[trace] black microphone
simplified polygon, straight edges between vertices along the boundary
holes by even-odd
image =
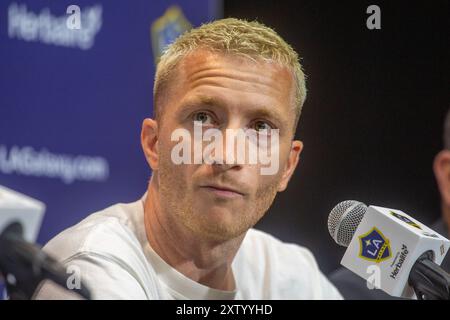
[[[7,289],[10,299],[20,300],[31,299],[35,291],[43,280],[50,280],[69,291],[67,285],[69,276],[62,265],[46,253],[38,246],[24,240],[23,235],[23,227],[20,222],[16,221],[9,224],[0,234],[0,273],[5,279]],[[85,285],[81,284],[80,288],[70,289],[78,294],[89,301],[91,297],[90,291]]]

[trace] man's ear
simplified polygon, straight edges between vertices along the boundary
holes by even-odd
[[[158,148],[158,125],[156,121],[150,118],[145,118],[142,125],[141,138],[141,145],[147,161],[152,170],[153,171],[157,170],[159,161],[158,162],[159,157]]]
[[[303,148],[303,144],[302,142],[298,140],[294,140],[291,144],[291,148],[287,163],[286,164],[281,180],[278,186],[278,192],[280,192],[284,191],[287,187],[288,183],[292,176],[298,163],[300,154],[302,152]]]
[[[444,202],[446,206],[450,207],[450,150],[443,150],[437,154],[434,160],[433,166],[433,170],[436,178],[442,201]]]

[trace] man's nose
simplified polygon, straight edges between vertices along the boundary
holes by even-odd
[[[244,141],[239,141],[239,139],[242,139],[242,135],[245,131],[244,130],[239,122],[231,123],[226,127],[222,131],[222,150],[215,150],[212,155],[212,165],[216,168],[224,171],[232,169],[238,169],[242,168],[243,164],[241,155],[239,153],[239,143],[247,143]]]

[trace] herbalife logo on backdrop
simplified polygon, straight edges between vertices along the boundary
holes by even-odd
[[[8,34],[9,38],[22,40],[29,42],[37,42],[59,46],[78,48],[84,50],[88,50],[94,45],[95,37],[102,25],[102,5],[95,5],[91,7],[86,7],[81,10],[78,6],[68,6],[67,13],[63,12],[60,16],[53,15],[48,7],[41,9],[39,13],[29,10],[25,4],[18,4],[14,2],[8,6]]]

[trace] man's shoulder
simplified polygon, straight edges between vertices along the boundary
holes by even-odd
[[[320,270],[314,257],[310,250],[305,247],[296,244],[284,242],[277,238],[265,232],[251,228],[247,233],[245,238],[235,260],[234,266],[238,272],[238,276],[242,283],[247,283],[250,289],[241,288],[242,293],[245,298],[254,298],[253,292],[261,292],[262,296],[258,296],[255,298],[264,299],[341,299],[340,295],[324,276]]]
[[[247,233],[242,246],[244,250],[250,250],[254,253],[258,252],[258,253],[269,256],[275,256],[279,259],[295,260],[302,263],[302,264],[317,268],[317,265],[314,257],[311,251],[305,247],[292,243],[285,242],[266,232],[252,228]]]
[[[76,256],[86,254],[113,255],[122,254],[131,248],[140,246],[136,234],[135,225],[132,219],[138,204],[139,203],[118,203],[102,210],[91,214],[77,224],[61,232],[48,242],[44,247],[44,251],[50,253],[58,260],[63,262]]]
[[[142,244],[144,231],[143,226],[143,207],[141,201],[125,204],[119,203],[90,215],[76,225],[65,230],[48,242],[44,250],[65,266],[72,265],[78,267],[83,275],[83,282],[91,289],[91,293],[95,299],[156,299],[162,296],[160,287],[155,281],[154,271],[146,260]],[[52,299],[58,296],[59,292],[50,287],[46,286],[35,294],[37,299]]]

